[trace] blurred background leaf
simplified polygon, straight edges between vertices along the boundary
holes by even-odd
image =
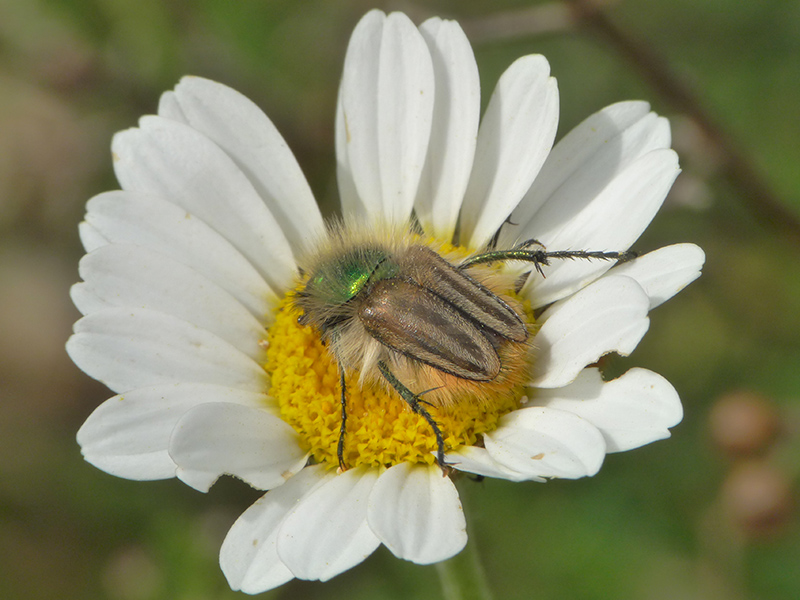
[[[139,483],[112,478],[83,462],[73,436],[87,415],[110,393],[71,365],[62,347],[78,314],[67,297],[82,253],[76,231],[88,197],[116,187],[109,154],[110,136],[156,109],[159,95],[186,73],[210,77],[244,92],[268,113],[292,147],[327,215],[337,207],[333,146],[333,111],[345,46],[353,26],[368,8],[401,9],[420,22],[433,14],[460,20],[473,41],[482,79],[484,104],[501,72],[519,55],[542,52],[549,58],[561,92],[561,135],[598,108],[619,100],[642,97],[670,118],[684,171],[659,216],[636,247],[643,252],[679,240],[699,243],[709,255],[703,278],[652,314],[651,330],[632,358],[610,360],[609,372],[642,365],[666,376],[681,393],[687,415],[670,440],[607,459],[601,475],[586,481],[514,484],[491,480],[459,483],[471,520],[471,540],[481,554],[498,599],[800,599],[800,540],[795,509],[800,458],[800,233],[796,226],[800,211],[800,4],[782,1],[664,0],[605,2],[597,16],[583,2],[457,1],[382,2],[307,0],[0,0],[0,598],[30,599],[192,600],[243,597],[229,590],[216,562],[219,546],[230,524],[259,494],[239,482],[225,479],[205,497],[175,481]],[[382,549],[362,565],[325,584],[295,581],[269,594],[275,598],[441,598],[435,568],[404,563]]]

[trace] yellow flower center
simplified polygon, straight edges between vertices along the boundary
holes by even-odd
[[[305,450],[310,451],[313,461],[337,468],[339,463],[337,453],[341,421],[341,392],[338,366],[315,330],[298,322],[299,312],[293,305],[291,292],[279,306],[274,323],[269,330],[266,369],[271,378],[270,394],[279,404],[282,418],[298,432]],[[347,467],[368,466],[389,466],[403,462],[434,464],[437,440],[430,426],[423,417],[412,412],[406,402],[395,392],[377,384],[360,386],[358,372],[346,374],[346,404],[347,416],[344,449],[344,461]],[[425,406],[441,430],[446,451],[454,451],[463,446],[479,444],[482,434],[494,430],[500,417],[519,407],[523,391],[522,385],[516,385],[472,402],[468,398],[449,406]]]

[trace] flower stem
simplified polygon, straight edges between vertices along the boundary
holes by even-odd
[[[463,551],[454,557],[435,565],[442,587],[444,600],[492,600],[493,596],[489,587],[484,569],[477,550],[476,540],[471,538]]]

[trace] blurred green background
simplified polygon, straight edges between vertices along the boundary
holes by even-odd
[[[480,552],[497,599],[800,599],[800,539],[796,514],[800,455],[800,3],[782,0],[631,0],[604,4],[601,15],[578,18],[563,3],[431,1],[410,2],[291,0],[0,0],[0,597],[11,599],[208,599],[245,597],[229,590],[216,561],[226,529],[259,494],[238,481],[223,480],[204,496],[175,481],[137,483],[110,477],[82,461],[74,436],[83,419],[111,393],[76,370],[63,350],[77,313],[67,297],[82,252],[76,231],[87,198],[116,187],[109,154],[110,135],[156,109],[159,94],[187,73],[213,78],[244,92],[265,110],[289,142],[327,214],[336,204],[333,133],[335,95],[347,40],[358,18],[371,7],[406,10],[417,23],[434,14],[460,20],[474,44],[486,101],[500,73],[520,54],[544,53],[561,89],[562,133],[605,104],[629,98],[647,98],[659,113],[669,116],[684,171],[653,226],[636,245],[642,252],[679,240],[699,243],[708,255],[704,276],[652,315],[651,331],[631,358],[612,360],[612,371],[641,365],[665,375],[681,393],[687,415],[670,440],[609,458],[599,476],[583,481],[515,484],[492,480],[459,483],[470,520],[470,541]],[[436,569],[399,561],[383,548],[364,563],[326,584],[295,581],[271,593],[273,598],[442,598]]]

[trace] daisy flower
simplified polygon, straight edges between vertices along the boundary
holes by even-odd
[[[117,393],[93,412],[77,435],[86,460],[109,473],[139,481],[175,477],[203,492],[225,473],[267,492],[233,524],[221,548],[220,565],[232,588],[257,594],[295,578],[324,581],[360,563],[382,543],[398,557],[423,565],[458,554],[467,542],[465,519],[452,476],[464,472],[516,481],[585,477],[597,473],[607,453],[628,450],[666,437],[683,416],[675,389],[658,374],[637,367],[608,382],[594,364],[606,353],[630,354],[648,329],[648,312],[696,278],[705,257],[690,243],[665,247],[618,266],[607,260],[552,260],[538,272],[529,262],[505,260],[458,270],[459,262],[489,249],[510,249],[534,238],[549,250],[624,251],[637,239],[657,212],[679,171],[667,121],[642,102],[620,102],[593,115],[553,146],[558,118],[558,88],[542,55],[522,56],[503,73],[480,120],[479,78],[471,47],[457,23],[434,18],[417,27],[403,14],[371,11],[357,24],[347,51],[336,113],[336,151],[342,222],[326,226],[297,162],[270,120],[252,102],[226,86],[200,78],[186,78],[161,98],[156,116],[143,116],[138,127],[116,134],[112,145],[114,166],[121,189],[92,197],[79,233],[86,250],[71,297],[82,313],[67,347],[76,365]],[[470,339],[484,345],[478,360],[498,362],[474,382],[408,349],[407,328],[394,343],[386,325],[367,326],[363,310],[349,301],[372,286],[363,283],[377,270],[352,273],[344,247],[381,259],[404,255],[401,276],[434,298],[434,312],[460,313]],[[522,329],[516,340],[430,292],[444,272],[468,278],[519,318]],[[303,301],[328,267],[336,272],[323,319]],[[417,280],[414,252],[437,257],[428,285]],[[339,334],[343,326],[363,329],[362,342],[343,348]],[[397,391],[404,389],[419,401],[415,412]],[[354,287],[338,305],[331,300],[346,284]],[[444,470],[436,461],[440,446],[446,451]]]

